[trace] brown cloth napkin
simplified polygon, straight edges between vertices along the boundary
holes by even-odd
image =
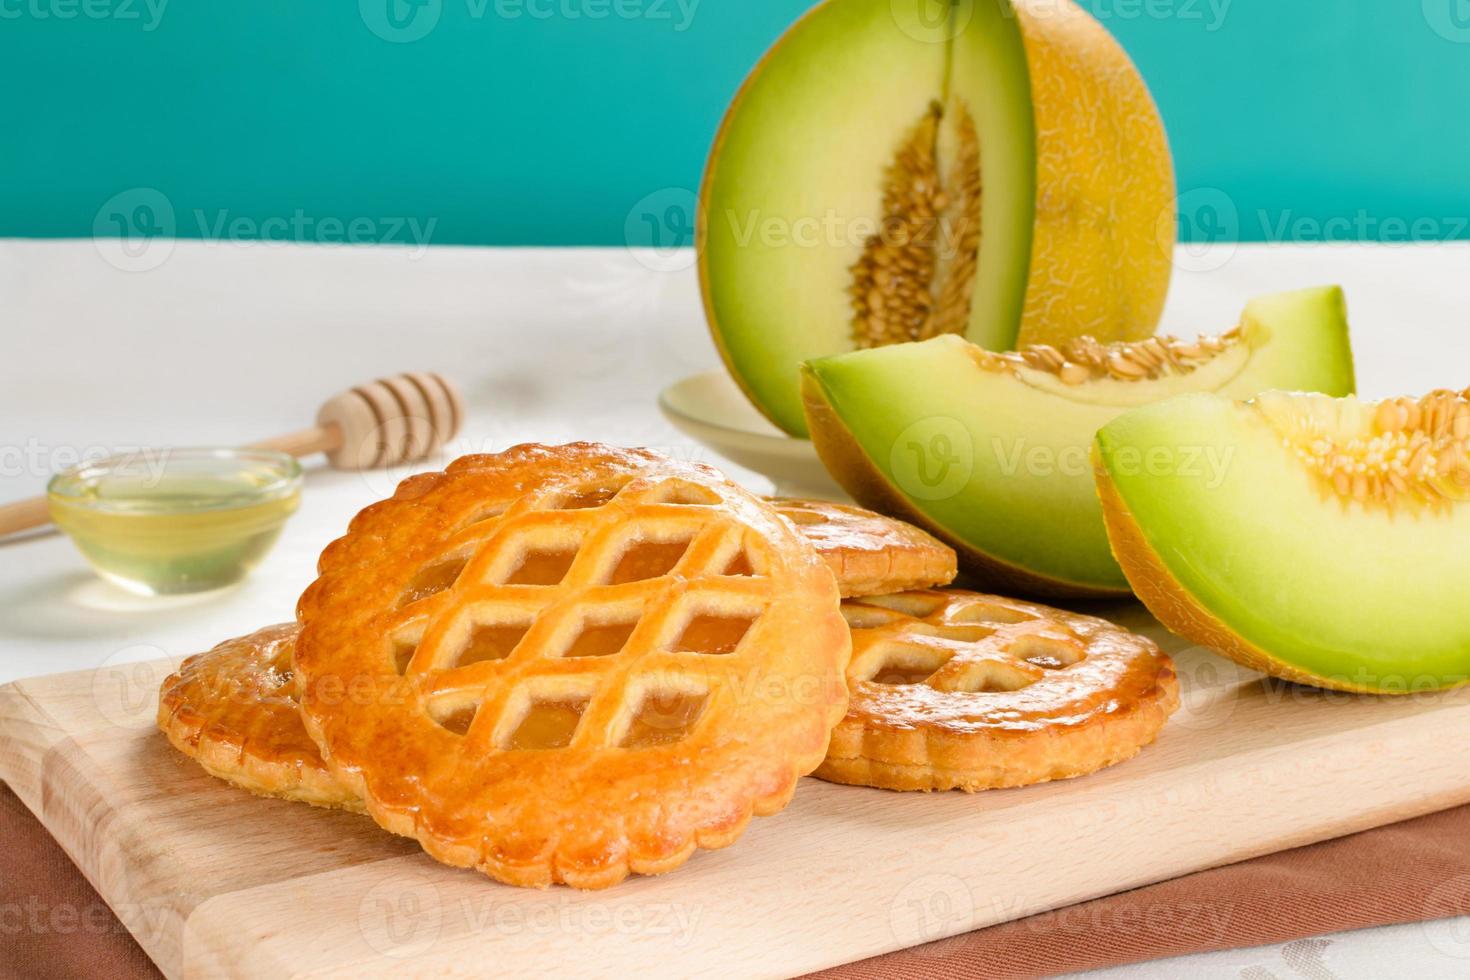
[[[817,973],[822,978],[903,980],[938,975],[1001,978],[1043,976],[1189,953],[1277,943],[1336,931],[1470,914],[1470,808],[1466,806],[1369,831],[1199,873]],[[0,973],[0,977],[157,977],[155,967],[65,854],[8,787],[0,784]]]

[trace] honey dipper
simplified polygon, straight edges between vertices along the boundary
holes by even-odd
[[[315,426],[251,444],[250,448],[276,450],[300,457],[324,452],[330,465],[337,469],[360,470],[384,467],[425,458],[458,433],[463,415],[463,404],[454,386],[436,373],[404,373],[358,386],[333,396],[319,409]],[[0,506],[0,537],[50,523],[47,499],[43,496]]]

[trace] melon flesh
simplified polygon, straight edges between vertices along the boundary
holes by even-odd
[[[1284,445],[1279,432],[1251,407],[1217,396],[1191,395],[1126,414],[1104,427],[1096,439],[1097,475],[1113,542],[1139,595],[1168,627],[1254,667],[1293,680],[1340,689],[1399,693],[1461,685],[1470,675],[1470,503],[1460,502],[1432,509],[1357,502],[1329,492]],[[1224,464],[1208,473],[1177,465],[1186,455],[1211,454]]]
[[[914,521],[949,542],[960,553],[962,569],[983,584],[1053,596],[1109,596],[1130,592],[1128,580],[1110,552],[1088,455],[1096,431],[1130,408],[1193,391],[1208,391],[1240,399],[1271,388],[1314,390],[1340,396],[1354,390],[1342,292],[1327,287],[1262,298],[1250,304],[1241,320],[1242,340],[1194,372],[1141,381],[1102,380],[1067,386],[1049,372],[1026,369],[1006,373],[989,370],[974,347],[956,336],[817,359],[804,368],[804,389],[814,445],[836,480],[861,504]]]

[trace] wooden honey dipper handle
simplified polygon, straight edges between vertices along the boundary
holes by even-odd
[[[0,506],[0,537],[16,532],[46,525],[50,520],[46,497],[35,497]]]
[[[359,386],[333,397],[321,407],[314,427],[253,443],[250,448],[270,449],[300,456],[324,452],[331,466],[338,469],[363,470],[419,460],[429,456],[457,434],[463,418],[463,404],[454,386],[434,373],[405,373]],[[0,536],[44,525],[50,521],[45,496],[0,506]]]
[[[314,427],[253,444],[254,448],[274,449],[298,456],[324,452],[335,469],[361,470],[389,466],[425,458],[457,434],[463,415],[463,406],[455,387],[435,373],[406,373],[357,387],[333,397],[321,407]]]

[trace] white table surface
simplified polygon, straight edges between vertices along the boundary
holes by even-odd
[[[669,426],[654,406],[661,386],[719,363],[704,326],[692,256],[609,249],[409,249],[234,243],[155,243],[147,261],[123,260],[90,241],[42,242],[0,240],[0,503],[41,492],[48,475],[84,454],[139,446],[241,443],[307,425],[326,396],[364,380],[404,370],[436,370],[459,382],[469,404],[464,431],[449,453],[497,450],[518,442],[587,439],[655,447],[680,457],[721,462]],[[0,545],[0,681],[201,650],[224,638],[291,617],[296,597],[313,577],[316,555],[358,509],[390,492],[400,473],[347,474],[317,464],[310,466],[302,507],[254,577],[232,591],[194,600],[142,600],[93,577],[68,541],[55,533]],[[1374,397],[1470,385],[1470,246],[1234,246],[1181,254],[1163,329],[1184,336],[1228,328],[1251,295],[1304,286],[1340,282],[1348,291],[1361,393]],[[1112,977],[1366,978],[1389,975],[1462,976],[1470,972],[1470,917],[1142,964],[1097,974]],[[726,466],[731,475],[759,491],[770,487],[761,477]]]

